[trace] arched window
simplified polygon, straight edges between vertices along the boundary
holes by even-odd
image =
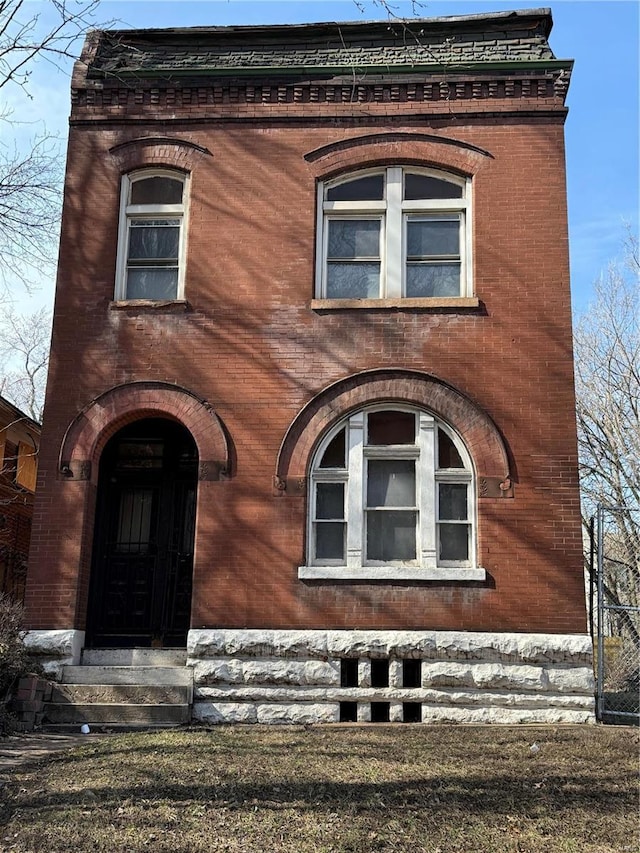
[[[313,459],[310,479],[308,545],[307,565],[298,570],[301,578],[374,579],[484,579],[485,571],[475,566],[475,489],[471,460],[461,440],[450,428],[427,411],[390,404],[365,409],[352,414],[329,431],[320,444]]]
[[[185,233],[184,223],[188,177],[181,173],[164,170],[146,170],[123,176],[122,183],[116,287],[116,300],[174,300],[183,297]]]
[[[470,215],[471,181],[448,173],[414,167],[391,166],[386,168],[356,173],[320,184],[318,201],[317,299],[349,299],[463,297],[472,295]]]

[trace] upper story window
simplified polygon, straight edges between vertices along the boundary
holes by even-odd
[[[456,434],[426,411],[387,405],[356,412],[328,433],[320,445],[312,463],[309,500],[308,565],[300,569],[300,578],[324,577],[339,579],[484,579],[484,571],[475,564],[475,497],[472,465],[466,449]]]
[[[184,274],[185,234],[185,215],[188,177],[182,173],[159,170],[147,170],[123,176],[122,182],[116,290],[116,300],[173,300],[182,298]]]
[[[391,167],[358,173],[320,184],[318,202],[317,299],[360,299],[444,297],[463,297],[472,295],[471,270],[471,254],[470,181],[455,175],[414,167]]]

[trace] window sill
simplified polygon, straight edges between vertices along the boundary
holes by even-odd
[[[129,310],[142,311],[149,310],[157,312],[161,311],[164,313],[180,313],[190,310],[190,305],[188,301],[184,300],[157,300],[133,299],[131,300],[121,300],[111,301],[109,304],[109,310]]]
[[[394,566],[368,566],[356,567],[334,566],[299,566],[298,571],[298,578],[303,580],[378,581],[452,581],[459,582],[470,581],[481,582],[486,580],[486,570],[482,568],[449,567],[437,568],[429,568]]]
[[[476,309],[480,307],[480,300],[476,297],[425,297],[419,298],[347,299],[312,299],[310,305],[311,309],[320,311],[346,309],[421,309],[426,310],[453,309],[457,310],[464,309]]]

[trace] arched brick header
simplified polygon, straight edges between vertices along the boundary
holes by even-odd
[[[199,160],[206,155],[211,156],[211,152],[206,148],[188,140],[171,137],[159,137],[155,136],[138,138],[120,143],[109,149],[110,154],[116,159],[121,171],[125,173],[139,168],[150,167],[168,167],[191,172]]]
[[[324,179],[343,172],[371,165],[397,163],[421,165],[451,170],[466,176],[474,176],[493,156],[483,149],[453,138],[415,133],[402,133],[372,134],[340,140],[307,153],[305,157],[316,179]]]
[[[320,393],[303,408],[289,428],[280,448],[276,472],[276,489],[282,493],[300,494],[304,491],[307,473],[314,450],[327,429],[354,410],[373,404],[383,402],[408,404],[429,410],[451,426],[463,439],[475,464],[480,496],[508,496],[512,494],[508,453],[501,435],[490,417],[477,405],[452,387],[425,373],[398,369],[368,371],[348,377],[333,384]]]
[[[218,479],[228,472],[229,455],[227,439],[221,423],[209,404],[183,388],[160,382],[140,381],[114,387],[95,399],[79,413],[67,430],[62,443],[59,461],[59,470],[62,477],[75,480],[90,479],[96,482],[99,457],[106,443],[116,432],[129,423],[148,417],[165,417],[178,421],[189,430],[197,446],[199,457],[200,479]]]

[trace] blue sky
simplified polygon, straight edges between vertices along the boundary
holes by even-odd
[[[639,4],[634,0],[604,2],[600,0],[556,0],[551,6],[555,24],[549,40],[557,58],[576,60],[567,102],[570,109],[566,130],[573,304],[577,312],[586,310],[594,281],[610,261],[621,255],[626,226],[638,233],[639,187]],[[156,27],[379,19],[385,16],[379,4],[349,0],[331,2],[223,0],[180,0],[102,0],[99,11],[99,21],[113,21],[113,26]],[[29,123],[17,132],[21,142],[36,128],[46,126],[48,131],[65,136],[69,99],[68,67],[59,70],[44,61],[33,66],[29,102],[20,91],[5,93],[16,117]],[[390,0],[397,15],[406,17],[472,14],[534,7],[536,3],[475,0],[471,2],[426,2],[415,8],[410,2]],[[25,311],[53,301],[53,276],[41,280],[38,293],[33,299],[19,298],[19,307]],[[46,0],[29,0],[29,7],[47,14]]]

